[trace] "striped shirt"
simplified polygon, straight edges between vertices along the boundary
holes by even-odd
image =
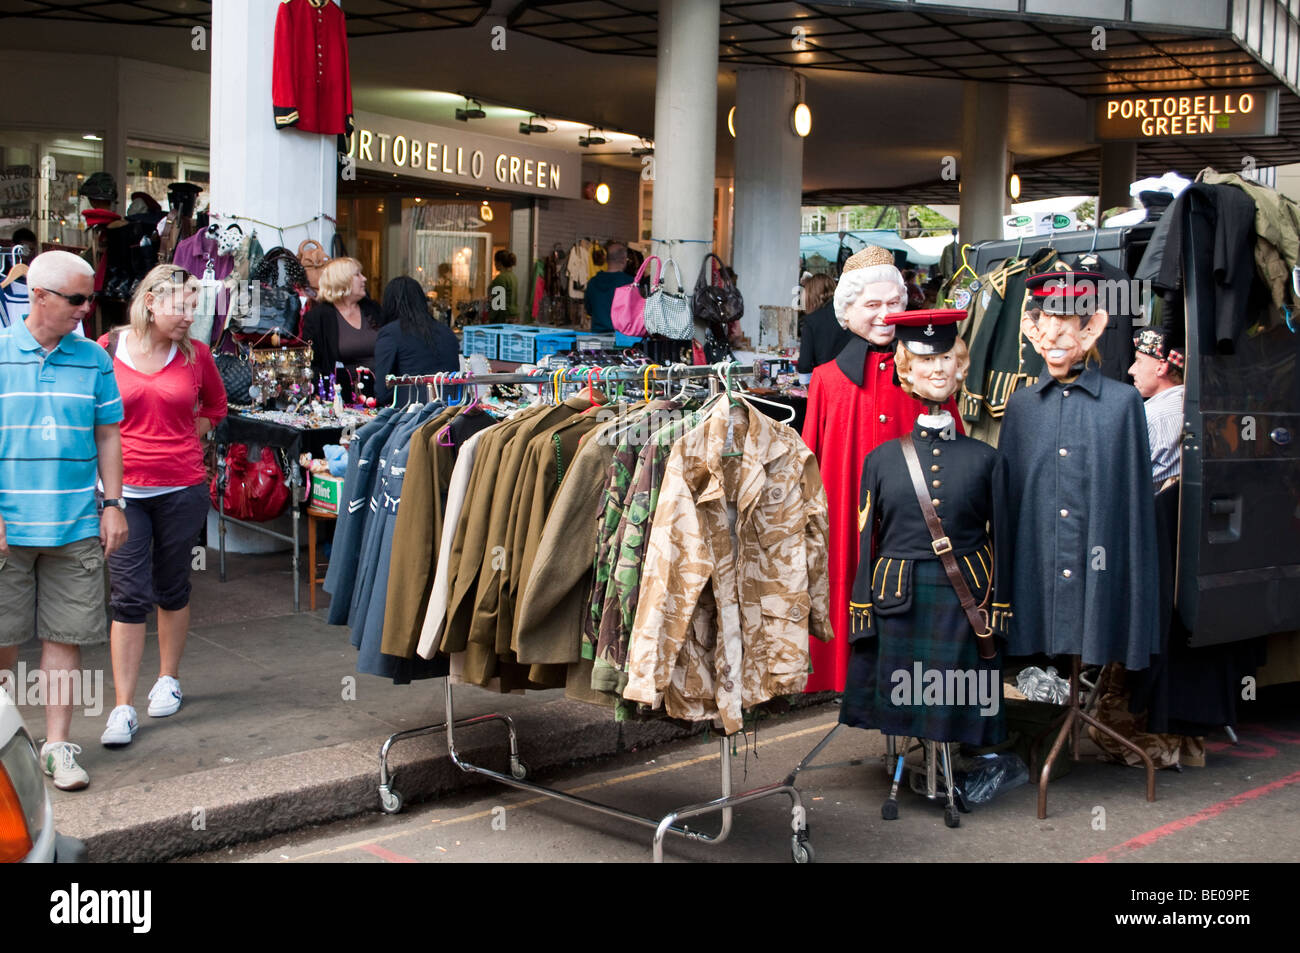
[[[1175,385],[1164,390],[1145,401],[1145,406],[1152,462],[1152,473],[1153,483],[1158,486],[1171,477],[1179,476],[1181,471],[1180,444],[1183,427],[1183,411],[1184,385]]]
[[[22,321],[0,331],[0,516],[5,520],[8,544],[26,546],[58,546],[99,535],[99,519],[95,495],[98,467],[95,427],[121,422],[123,410],[110,356],[102,347],[79,335],[67,334],[47,355]]]

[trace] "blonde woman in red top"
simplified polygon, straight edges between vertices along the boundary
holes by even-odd
[[[129,530],[128,542],[110,557],[112,622],[111,645],[116,701],[101,739],[104,745],[128,745],[139,727],[133,702],[143,653],[146,615],[157,607],[160,662],[159,677],[149,694],[149,714],[155,718],[174,714],[182,703],[178,672],[189,624],[190,570],[193,550],[205,521],[209,504],[201,440],[226,414],[226,393],[208,346],[189,338],[198,290],[197,281],[182,268],[162,264],[144,276],[130,306],[130,326],[114,330],[99,340],[114,357],[114,369],[124,408],[122,435],[125,509]]]

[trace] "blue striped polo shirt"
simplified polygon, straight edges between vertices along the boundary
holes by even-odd
[[[66,334],[47,356],[21,320],[0,331],[0,508],[10,545],[52,547],[99,535],[99,518],[95,495],[98,471],[94,426],[120,423],[124,414],[110,355],[96,343],[76,334]]]

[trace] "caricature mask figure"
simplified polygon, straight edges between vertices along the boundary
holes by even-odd
[[[1078,375],[1075,368],[1093,348],[1107,325],[1108,314],[1100,305],[1098,296],[1106,291],[1103,275],[1089,272],[1049,272],[1031,277],[1026,283],[1031,299],[1021,323],[1022,332],[1045,361],[1048,372],[1057,380],[1068,380]]]
[[[838,322],[856,335],[878,346],[887,346],[895,339],[895,328],[885,320],[891,315],[903,312],[907,305],[907,289],[900,273],[893,263],[893,254],[885,249],[870,245],[847,260],[834,294],[834,307]]]
[[[1050,374],[1057,380],[1071,379],[1077,373],[1071,369],[1082,361],[1098,340],[1108,321],[1108,315],[1104,310],[1081,316],[1053,313],[1040,309],[1025,312],[1021,326],[1023,333],[1043,359]]]
[[[896,371],[901,388],[908,395],[933,405],[943,404],[957,391],[969,368],[970,360],[966,344],[957,334],[957,322],[967,317],[965,311],[953,309],[932,309],[895,315],[890,320],[890,325],[896,329],[898,344],[895,360]]]

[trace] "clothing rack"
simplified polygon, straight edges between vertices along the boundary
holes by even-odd
[[[462,719],[455,718],[453,686],[450,677],[444,677],[445,720],[438,724],[396,732],[381,746],[379,792],[382,812],[395,815],[403,809],[403,798],[395,788],[395,776],[388,766],[388,754],[393,745],[401,740],[445,731],[449,758],[464,773],[481,775],[500,783],[653,829],[652,858],[655,863],[663,862],[663,842],[668,834],[703,843],[718,844],[730,837],[733,807],[780,794],[790,798],[792,822],[791,851],[795,863],[810,863],[814,858],[801,796],[789,779],[733,794],[728,737],[719,738],[721,797],[677,808],[660,818],[647,817],[526,780],[527,770],[519,755],[516,729],[510,716],[498,712]],[[764,371],[763,361],[748,365],[733,363],[692,367],[687,365],[597,368],[571,368],[538,374],[506,373],[481,375],[445,374],[386,377],[387,384],[439,385],[546,384],[614,382],[637,383],[664,382],[708,377],[714,390],[725,385],[729,391],[732,379]],[[509,774],[467,762],[457,751],[454,730],[494,721],[504,722],[509,737]],[[716,835],[692,829],[681,821],[713,813],[721,813],[720,826]]]

